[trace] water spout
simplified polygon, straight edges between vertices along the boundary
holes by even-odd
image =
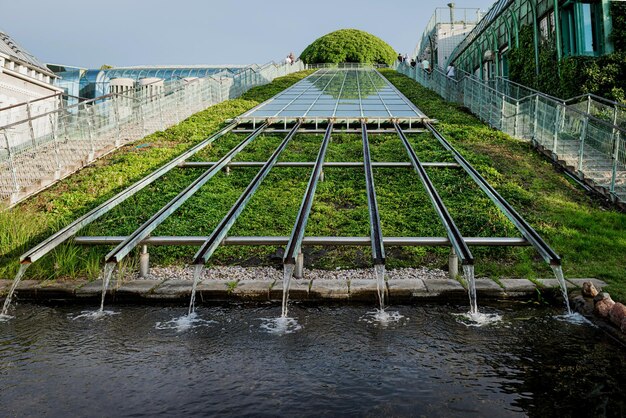
[[[476,292],[475,280],[474,265],[463,265],[464,277],[467,282],[469,299],[470,301],[470,315],[477,315],[478,313],[477,297]]]
[[[374,266],[374,273],[377,285],[377,290],[380,308],[381,313],[385,308],[385,296],[386,292],[385,279],[385,264],[379,264]]]
[[[26,271],[31,264],[30,262],[26,264],[21,264],[18,272],[15,277],[7,296],[4,303],[2,311],[0,314],[0,318],[8,318],[8,310],[10,306],[12,298],[16,289],[24,275]]]
[[[290,283],[292,277],[295,269],[295,264],[284,264],[283,288],[282,311],[281,318],[287,318],[288,312],[288,302]]]
[[[116,262],[110,262],[105,264],[103,275],[103,284],[102,289],[101,304],[99,312],[102,313],[104,312],[104,304],[107,290],[113,273],[116,266]]]
[[[571,315],[572,313],[569,302],[568,296],[567,287],[561,265],[550,265],[561,288],[562,294],[564,298],[567,311],[568,315]]]
[[[197,287],[201,279],[204,268],[204,264],[197,264],[194,266],[193,281],[190,303],[189,307],[188,316],[195,312],[195,299]]]

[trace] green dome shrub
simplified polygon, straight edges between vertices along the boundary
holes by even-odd
[[[340,63],[344,62],[374,64],[384,64],[391,65],[397,56],[393,48],[379,38],[366,32],[354,29],[343,29],[332,32],[317,39],[304,50],[300,55],[300,59],[308,64],[321,63]]]

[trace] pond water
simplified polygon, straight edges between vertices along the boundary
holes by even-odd
[[[0,416],[184,416],[213,415],[262,416],[561,416],[622,415],[626,410],[626,392],[620,389],[626,379],[626,360],[624,347],[590,324],[575,324],[558,318],[562,310],[519,303],[482,310],[502,315],[502,321],[483,327],[466,326],[456,314],[467,309],[460,305],[392,306],[394,321],[384,325],[374,319],[367,306],[290,306],[290,314],[295,320],[286,326],[290,333],[272,333],[269,319],[280,316],[280,305],[230,305],[226,307],[198,307],[196,320],[186,329],[171,320],[186,314],[186,308],[113,307],[114,313],[98,319],[80,313],[85,308],[18,305],[15,319],[0,323]]]

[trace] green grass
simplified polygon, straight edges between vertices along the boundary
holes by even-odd
[[[624,280],[626,244],[626,215],[603,207],[566,179],[528,145],[489,128],[460,107],[448,103],[411,80],[390,70],[383,74],[428,115],[439,120],[439,128],[474,166],[533,226],[563,258],[566,277],[597,277],[610,283],[615,298],[626,300]],[[0,277],[9,278],[16,272],[18,255],[66,224],[219,129],[226,119],[236,116],[307,75],[300,72],[251,91],[242,98],[217,105],[164,132],[158,132],[107,157],[9,211],[0,213]],[[308,236],[369,236],[368,215],[363,168],[325,168],[325,180],[319,184],[306,232]],[[384,236],[446,236],[417,174],[411,169],[376,168],[374,176]],[[271,171],[228,234],[289,236],[312,169],[276,167]],[[257,172],[259,168],[232,168],[231,173],[220,172],[154,231],[153,235],[209,235]],[[515,228],[463,171],[453,168],[426,168],[462,233],[466,236],[519,236]],[[82,235],[128,235],[204,171],[197,168],[176,168],[78,233]],[[26,275],[36,279],[96,277],[102,266],[107,247],[83,248],[68,243],[35,264]],[[532,248],[473,248],[478,274],[494,277],[550,277],[552,273]],[[370,247],[344,248],[304,248],[307,265],[327,269],[371,266]],[[276,247],[249,247],[221,246],[210,260],[211,264],[281,265]],[[388,267],[416,266],[445,267],[449,250],[445,248],[388,248]],[[329,147],[326,161],[362,161],[361,135],[334,134]],[[373,161],[408,161],[405,149],[396,135],[371,135],[370,147]],[[314,161],[323,135],[297,134],[280,157],[280,161]],[[285,135],[263,134],[236,156],[235,161],[266,161]],[[429,133],[407,135],[421,161],[454,161]],[[159,265],[188,264],[197,247],[151,247],[151,262]],[[193,158],[199,161],[216,161],[246,136],[228,133]],[[128,269],[136,268],[137,253],[131,253],[124,266]]]
[[[451,142],[478,170],[530,223],[555,250],[563,258],[565,277],[597,277],[610,283],[609,291],[618,299],[626,300],[626,214],[604,206],[593,197],[588,195],[555,169],[551,163],[532,149],[530,144],[512,138],[485,125],[463,108],[445,101],[441,97],[410,79],[393,71],[383,69],[383,74],[403,93],[426,114],[439,120],[438,128]],[[532,278],[547,276],[549,272],[533,250],[529,248],[506,251],[502,259],[492,256],[490,250],[477,259],[477,271],[496,277],[501,276],[527,277]],[[466,207],[476,211],[475,202],[467,200]]]

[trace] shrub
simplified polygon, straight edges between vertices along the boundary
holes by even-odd
[[[342,29],[320,37],[311,44],[300,54],[300,58],[306,63],[340,63],[344,62],[374,64],[392,64],[396,57],[396,54],[393,48],[377,37],[366,32],[354,29]]]

